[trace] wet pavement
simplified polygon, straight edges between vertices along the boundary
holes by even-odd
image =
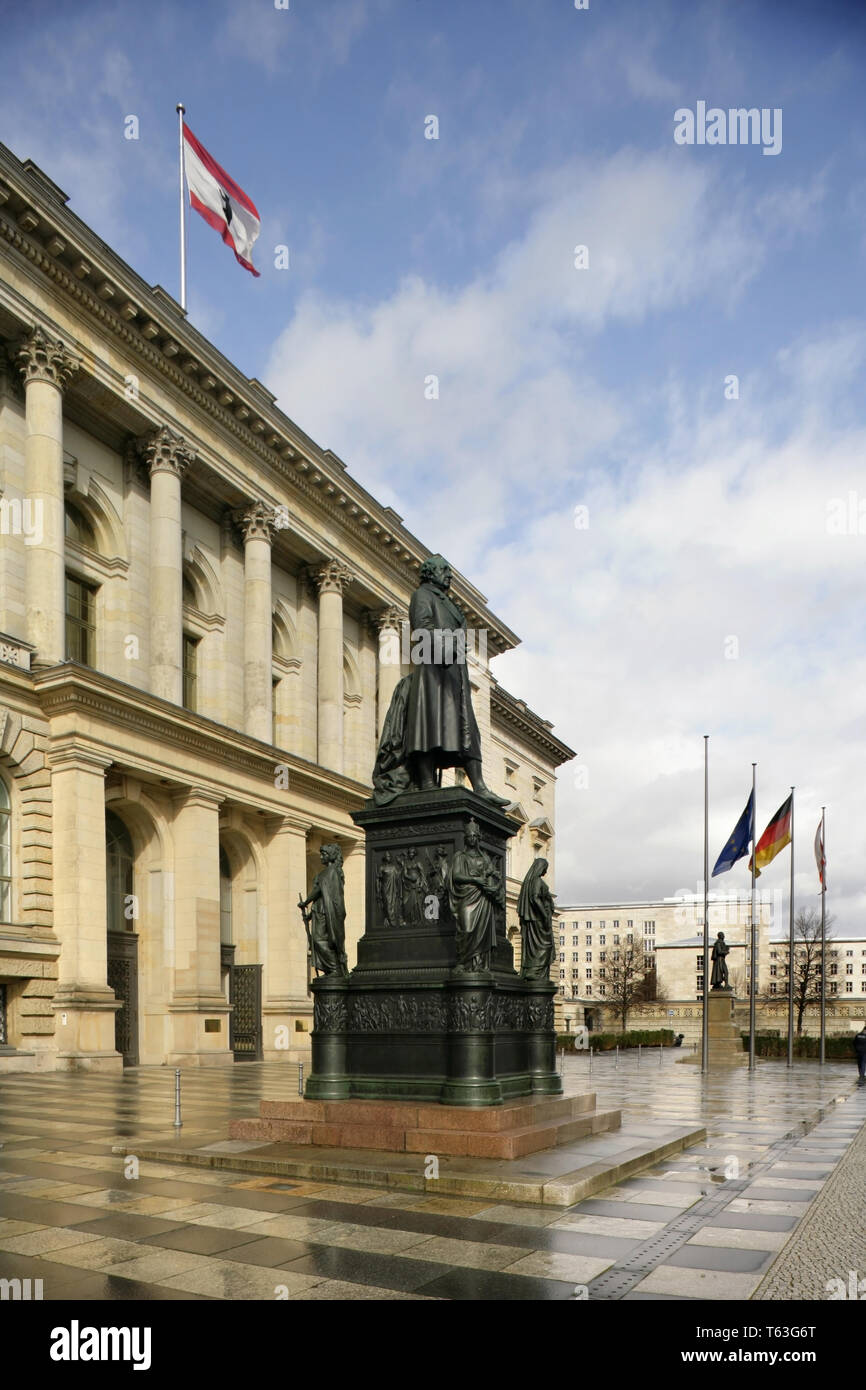
[[[566,1091],[595,1090],[600,1108],[622,1107],[624,1119],[704,1124],[708,1140],[567,1210],[249,1175],[125,1158],[111,1150],[122,1139],[151,1141],[174,1134],[174,1073],[164,1068],[130,1069],[120,1077],[19,1074],[0,1077],[0,1279],[41,1279],[44,1299],[538,1299],[738,1299],[751,1297],[816,1200],[866,1120],[866,1088],[857,1091],[854,1065],[800,1063],[790,1072],[778,1062],[704,1077],[669,1051],[621,1056],[577,1057],[565,1061]],[[266,1063],[183,1073],[183,1139],[227,1131],[229,1119],[257,1115],[260,1101],[297,1094],[297,1071],[284,1063]]]

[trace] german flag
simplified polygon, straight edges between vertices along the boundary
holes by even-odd
[[[783,803],[769,823],[757,844],[755,855],[755,877],[760,876],[761,869],[767,866],[791,841],[792,793]],[[749,867],[751,871],[753,860],[749,859]]]

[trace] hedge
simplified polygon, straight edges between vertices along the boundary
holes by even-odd
[[[766,1057],[787,1057],[787,1035],[783,1036],[777,1029],[771,1032],[756,1032],[755,1047],[756,1055]],[[829,1035],[825,1040],[825,1057],[852,1062],[856,1056],[853,1043],[854,1033]],[[820,1054],[820,1040],[817,1036],[801,1035],[793,1038],[793,1053],[794,1057],[818,1058]],[[744,1051],[749,1050],[749,1033],[741,1032]]]
[[[588,1037],[589,1045],[593,1051],[613,1051],[616,1047],[625,1048],[633,1048],[639,1045],[653,1047],[673,1045],[675,1035],[672,1029],[654,1030],[632,1030],[622,1033],[589,1032]],[[557,1049],[574,1053],[577,1035],[573,1033],[557,1034]]]

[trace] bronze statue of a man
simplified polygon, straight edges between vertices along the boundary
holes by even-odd
[[[411,599],[409,610],[413,670],[397,684],[385,720],[373,775],[374,799],[381,805],[406,790],[431,790],[437,787],[441,769],[456,766],[465,770],[474,792],[501,807],[508,799],[497,796],[483,781],[480,734],[472,706],[468,666],[465,617],[449,595],[452,573],[447,561],[438,553],[424,561],[420,569],[420,582]]]
[[[724,932],[719,932],[713,946],[711,955],[712,965],[711,990],[730,989],[728,968],[725,958],[730,950],[730,946],[725,942]]]

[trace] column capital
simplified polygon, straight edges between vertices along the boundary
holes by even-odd
[[[163,426],[157,428],[137,441],[136,448],[151,477],[158,472],[168,472],[182,479],[195,454],[184,437]]]
[[[102,753],[73,735],[51,744],[48,754],[49,764],[55,771],[71,767],[94,772],[103,772],[113,764],[113,758]]]
[[[403,623],[408,620],[408,612],[393,604],[389,604],[379,609],[368,609],[365,614],[365,618],[368,629],[373,635],[381,635],[382,631],[391,630],[399,633]]]
[[[41,381],[53,385],[62,393],[79,367],[79,360],[65,345],[62,340],[51,337],[44,329],[37,325],[17,349],[17,360],[26,385],[34,381]]]
[[[225,800],[224,795],[202,786],[192,786],[190,787],[182,788],[172,794],[171,799],[177,810],[183,810],[194,807],[217,811]]]
[[[355,573],[338,557],[333,557],[323,562],[308,566],[304,572],[304,578],[311,590],[319,594],[334,592],[341,594],[355,579]]]
[[[260,499],[233,510],[231,514],[231,519],[241,532],[245,543],[251,540],[264,540],[272,544],[275,532],[284,528],[287,523],[287,515],[284,508],[274,508]]]

